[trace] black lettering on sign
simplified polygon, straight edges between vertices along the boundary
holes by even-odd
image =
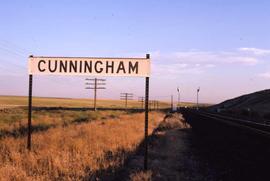
[[[82,61],[80,61],[80,66],[79,71],[81,74],[82,70]]]
[[[133,65],[131,61],[129,63],[129,74],[132,72],[136,72],[134,73],[138,74],[138,62],[137,62]]]
[[[71,73],[73,69],[73,73],[74,71],[76,74],[77,70],[77,61],[70,61],[70,68],[69,72]]]
[[[37,68],[39,72],[44,72],[48,71],[52,73],[58,72],[61,73],[92,73],[103,74],[101,73],[108,74],[138,74],[139,72],[139,61],[130,61],[126,60],[124,61],[119,60],[115,61],[111,60],[97,60],[99,61],[93,60],[67,60],[63,59],[49,60],[51,59],[46,60],[40,59],[37,64]]]
[[[55,72],[57,69],[57,61],[54,61],[54,68],[52,65],[51,60],[49,60],[49,66],[48,64],[49,68],[48,66],[50,72]]]
[[[117,72],[115,73],[120,73],[118,72],[123,71],[123,73],[127,73],[126,72],[124,65],[124,62],[122,61],[121,60],[118,66]]]
[[[67,61],[61,61],[60,59],[59,70],[61,72],[62,72],[66,73],[67,71]]]
[[[38,68],[40,72],[44,72],[46,69],[45,68],[41,69],[41,63],[47,64],[46,63],[44,60],[40,60],[38,63]]]
[[[86,61],[84,62],[85,64],[84,69],[84,73],[89,72],[87,73],[92,73],[92,61],[88,61],[90,62]]]
[[[98,70],[98,64],[102,65],[104,63],[101,61],[97,61],[95,64],[95,72],[97,73],[101,73],[103,70],[102,66],[101,68],[100,66]]]
[[[109,71],[109,67],[111,69],[110,73],[114,73],[114,63],[115,62],[111,61],[112,62],[106,61],[106,73],[110,72]],[[110,63],[112,64],[109,64]]]

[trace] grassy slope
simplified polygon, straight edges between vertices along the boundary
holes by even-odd
[[[212,110],[221,109],[224,111],[228,111],[240,114],[250,114],[246,111],[249,110],[250,113],[255,113],[261,116],[263,116],[270,113],[269,109],[270,105],[270,90],[264,90],[260,91],[244,95],[225,101],[219,104],[215,105],[211,107]]]
[[[228,100],[225,101],[215,106],[218,106],[216,107],[233,108],[242,108],[253,107],[257,107],[270,104],[270,90],[262,90],[264,91],[260,91],[244,95]]]

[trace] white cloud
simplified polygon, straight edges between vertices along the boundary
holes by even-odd
[[[235,64],[250,65],[254,65],[258,63],[258,61],[256,57],[242,55],[236,52],[207,52],[197,51],[194,51],[190,52],[179,52],[175,53],[175,56],[178,61],[182,61],[187,62],[199,64],[201,63],[214,64]]]
[[[222,52],[218,51],[214,52],[193,50],[191,51],[185,51],[169,53],[165,54],[159,53],[152,56],[154,60],[171,63],[172,62],[178,62],[186,64],[193,64],[196,66],[201,66],[207,64],[217,65],[218,64],[228,64],[251,65],[255,65],[259,62],[258,57],[257,57],[253,55],[245,55],[242,51]]]
[[[258,59],[254,57],[250,57],[238,56],[232,56],[230,57],[226,57],[224,60],[224,62],[229,63],[241,64],[248,65],[256,65],[258,63]]]
[[[270,79],[270,72],[264,72],[266,73],[262,73],[257,76],[264,78],[269,79]]]
[[[208,68],[212,68],[217,66],[213,64],[212,64],[206,64],[205,67]]]
[[[204,51],[193,50],[189,51],[185,51],[169,53],[165,53],[155,52],[151,54],[153,61],[154,66],[153,70],[154,72],[158,71],[157,67],[161,67],[166,68],[167,72],[192,73],[202,73],[205,69],[209,68],[213,68],[217,66],[227,64],[240,65],[244,65],[253,66],[259,63],[259,59],[255,56],[250,56],[244,55],[240,51],[224,52],[214,52]]]
[[[183,67],[176,64],[161,65],[153,64],[153,74],[159,76],[165,76],[169,77],[173,75],[186,74],[199,74],[203,72],[202,68],[187,66],[188,67]]]
[[[174,65],[177,66],[179,68],[184,68],[188,67],[188,64],[184,63],[179,63]]]
[[[207,69],[214,68],[220,66],[232,65],[235,66],[254,66],[258,64],[261,60],[260,56],[256,54],[248,54],[244,53],[249,49],[240,48],[233,51],[202,51],[198,50],[182,51],[168,53],[164,53],[157,51],[151,53],[151,57],[153,65],[153,70],[152,68],[154,74],[159,75],[166,73],[168,76],[174,74],[172,75],[179,74],[199,74],[203,73],[207,71]],[[265,49],[264,53],[268,52]]]
[[[244,52],[253,53],[253,54],[262,56],[263,55],[270,55],[270,50],[268,49],[264,49],[254,48],[242,47],[244,48],[239,48],[239,50]]]

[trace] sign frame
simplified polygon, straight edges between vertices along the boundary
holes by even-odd
[[[142,58],[117,58],[95,57],[58,57],[36,56],[31,56],[28,60],[28,74],[47,75],[83,75],[104,76],[124,76],[141,77],[145,77],[150,76],[150,59]]]
[[[124,60],[133,60],[144,61],[148,61],[148,70],[147,74],[141,75],[131,74],[133,75],[124,74],[118,75],[114,75],[110,74],[108,75],[88,74],[86,75],[97,76],[126,76],[131,77],[129,76],[141,77],[145,77],[145,105],[144,110],[145,114],[144,139],[144,170],[148,170],[148,129],[149,103],[149,89],[150,69],[151,63],[150,58],[150,54],[146,54],[146,58],[101,58],[81,57],[59,57],[63,59],[65,58],[69,59],[70,58],[84,59],[107,60]],[[33,79],[33,74],[37,74],[32,72],[31,68],[28,73],[29,73],[29,81],[28,110],[28,125],[27,148],[30,152],[31,151],[32,145],[32,99]],[[29,65],[31,65],[30,61],[32,61],[36,58],[41,58],[45,59],[50,58],[58,58],[56,57],[43,57],[41,56],[35,57],[31,54],[29,57]],[[83,75],[81,74],[75,74],[78,75]],[[44,74],[39,74],[42,75],[46,75]],[[51,74],[54,75],[56,74]],[[57,74],[60,75],[62,74]]]

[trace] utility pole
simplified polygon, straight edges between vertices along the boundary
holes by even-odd
[[[155,109],[158,110],[158,107],[159,103],[156,99],[155,101]]]
[[[181,108],[180,107],[180,91],[179,87],[177,87],[178,97],[177,109]]]
[[[98,78],[90,79],[86,78],[85,80],[88,82],[84,83],[89,86],[84,89],[93,89],[94,91],[94,109],[96,112],[97,108],[96,104],[97,94],[97,90],[100,89],[107,89],[104,86],[106,85],[105,81],[107,80],[105,79],[96,79]]]
[[[156,108],[156,104],[157,106],[156,102],[158,101],[154,100],[149,100],[149,110],[152,111],[150,110],[155,110]]]
[[[120,98],[121,100],[125,100],[125,108],[127,111],[127,101],[129,100],[133,100],[133,93],[120,93]]]
[[[156,99],[154,102],[154,109],[157,110],[158,108],[158,101]]]
[[[173,111],[173,95],[171,95],[171,111]]]
[[[158,111],[159,107],[159,102],[160,101],[156,100],[156,108]]]
[[[197,90],[197,111],[199,108],[199,96],[200,86]]]
[[[144,107],[144,97],[138,97],[138,100],[141,104],[141,108],[143,111]]]

